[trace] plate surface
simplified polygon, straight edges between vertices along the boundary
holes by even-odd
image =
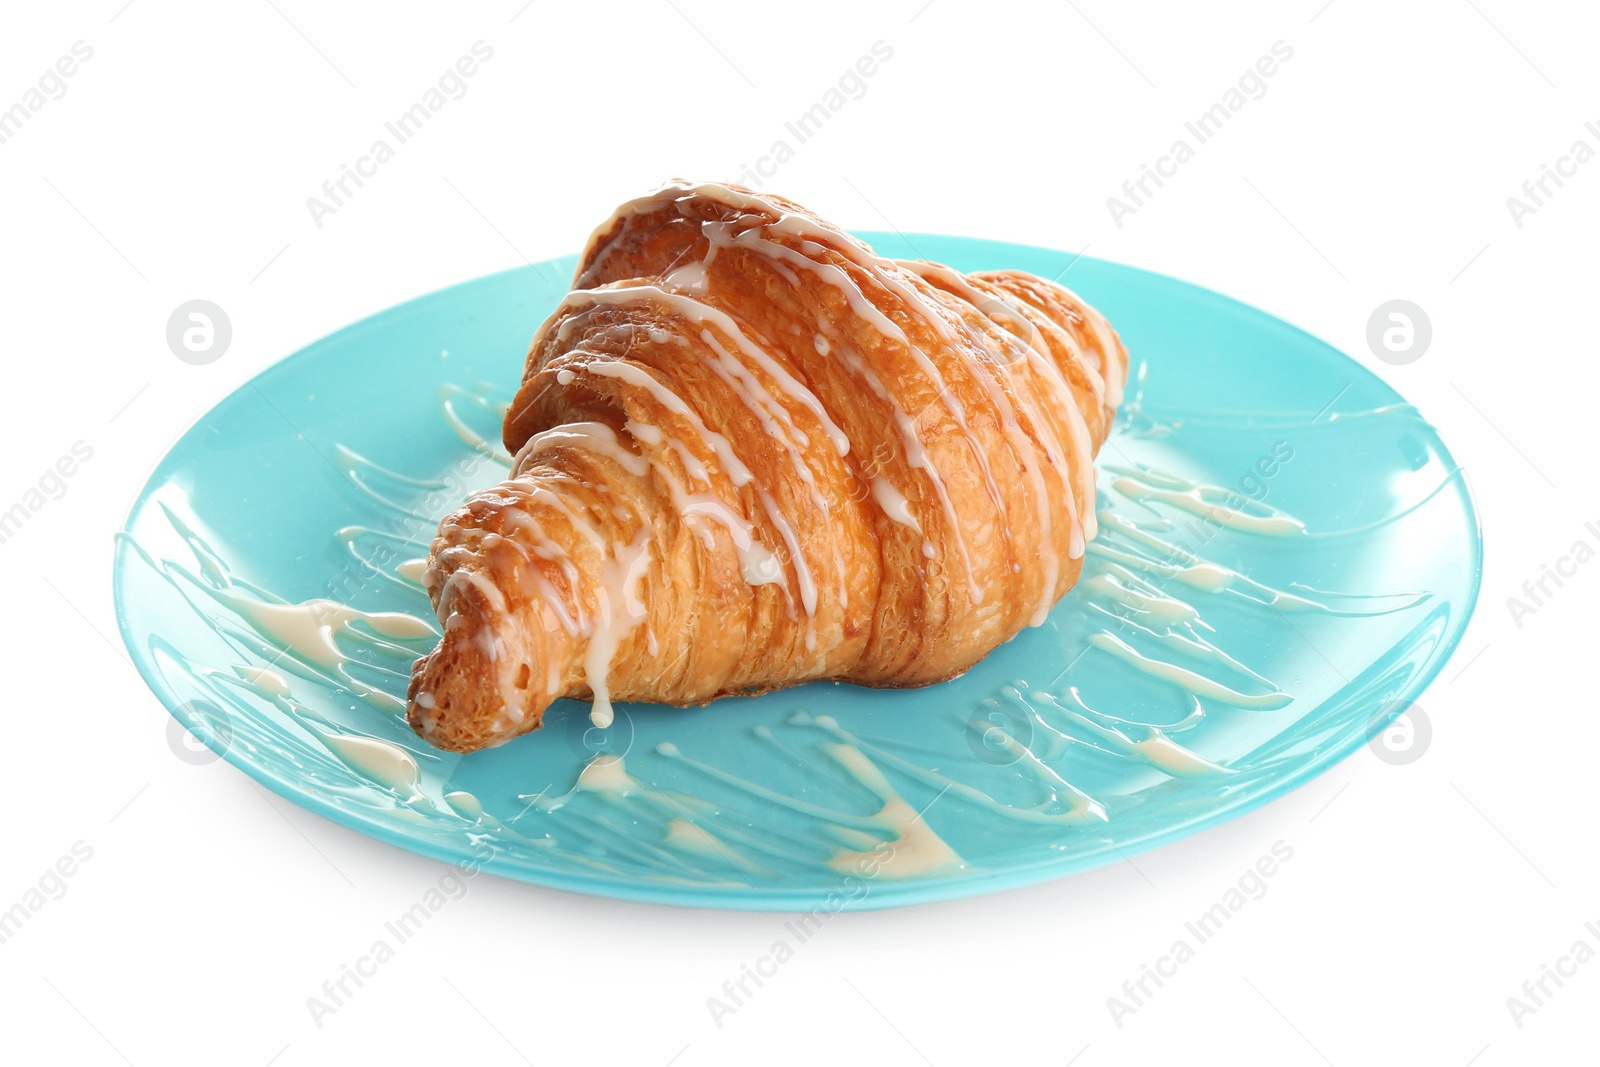
[[[411,659],[430,648],[436,627],[416,576],[437,520],[470,491],[505,475],[497,427],[533,331],[565,292],[576,261],[565,258],[490,276],[412,301],[344,329],[272,367],[207,413],[155,468],[118,538],[114,581],[120,629],[140,672],[179,723],[257,781],[319,814],[415,852],[556,888],[687,905],[828,912],[960,897],[1036,882],[1137,853],[1247,811],[1317,775],[1376,735],[1441,670],[1474,608],[1482,559],[1477,519],[1463,478],[1435,430],[1391,389],[1340,352],[1278,320],[1207,290],[1135,269],[1042,249],[948,236],[862,234],[884,255],[937,259],[963,270],[1010,267],[1061,279],[1106,314],[1134,357],[1127,402],[1099,459],[1101,527],[1079,584],[1050,614],[959,679],[919,691],[873,691],[824,683],[687,710],[622,703],[611,729],[592,729],[585,704],[558,701],[539,732],[469,757],[432,750],[404,725],[401,704]]]

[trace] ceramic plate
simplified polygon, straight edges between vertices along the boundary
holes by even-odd
[[[505,475],[498,425],[533,331],[565,293],[575,260],[551,261],[466,283],[375,315],[284,359],[215,407],[175,444],[139,495],[116,546],[115,589],[121,633],[143,677],[180,723],[242,771],[306,808],[406,849],[549,887],[683,905],[810,911],[885,907],[989,892],[1083,870],[1201,830],[1295,788],[1361,747],[1436,676],[1466,626],[1478,589],[1482,547],[1473,506],[1457,465],[1433,428],[1395,392],[1344,355],[1285,323],[1209,291],[1152,273],[1054,251],[953,237],[864,234],[883,254],[941,260],[963,270],[1011,267],[1061,279],[1106,314],[1123,336],[1135,368],[1116,431],[1099,455],[1101,524],[1080,582],[1040,627],[1025,631],[961,678],[923,690],[875,691],[823,683],[686,710],[622,703],[609,730],[592,728],[585,703],[557,702],[539,732],[467,757],[433,750],[405,727],[401,704],[411,661],[435,641],[435,624],[416,577],[437,520],[470,491]]]

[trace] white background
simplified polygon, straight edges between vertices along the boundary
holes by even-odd
[[[8,5],[0,20],[0,107],[10,106],[79,39],[94,55],[0,152],[5,419],[0,420],[0,507],[10,506],[78,439],[95,450],[67,488],[0,550],[11,596],[5,662],[10,811],[0,858],[0,909],[10,906],[80,839],[94,855],[0,952],[0,1057],[14,1063],[678,1063],[1078,1063],[1591,1063],[1600,961],[1584,966],[1518,1027],[1505,1002],[1600,922],[1592,782],[1600,737],[1591,667],[1600,564],[1589,565],[1518,627],[1505,602],[1600,519],[1592,461],[1600,160],[1586,166],[1518,228],[1505,202],[1600,119],[1593,7],[1480,0],[1186,4],[893,2],[777,6],[712,2],[321,5],[299,0]],[[1485,592],[1457,657],[1422,700],[1435,734],[1421,760],[1396,768],[1363,751],[1305,788],[1223,828],[1088,875],[976,900],[836,918],[739,1013],[715,1026],[705,1002],[780,936],[783,917],[631,905],[480,878],[320,1029],[305,1004],[444,868],[335,826],[263,792],[225,763],[190,767],[168,749],[165,715],[116,644],[110,594],[111,537],[143,477],[184,425],[275,359],[357,318],[446,284],[574,250],[615,204],[674,175],[734,179],[880,39],[894,57],[767,185],[845,226],[970,234],[1077,250],[1194,280],[1276,313],[1335,344],[1390,381],[1436,423],[1468,471],[1487,529]],[[304,204],[480,38],[495,54],[439,116],[319,229]],[[1115,226],[1105,202],[1280,39],[1294,58],[1149,204]],[[1268,888],[1120,1028],[1106,1004],[1278,840],[1295,850]],[[225,358],[204,368],[180,363],[164,343],[168,314],[194,297],[225,307],[235,334]],[[1364,342],[1372,309],[1397,296],[1421,304],[1434,323],[1431,349],[1408,367],[1379,363]]]

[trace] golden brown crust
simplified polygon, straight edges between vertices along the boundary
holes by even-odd
[[[1126,352],[1101,317],[1064,288],[1016,271],[962,275],[934,264],[891,262],[788,201],[728,186],[675,184],[625,207],[590,240],[569,297],[538,331],[505,425],[506,446],[518,455],[511,480],[472,499],[441,525],[425,582],[446,630],[440,649],[416,664],[407,718],[439,747],[467,751],[537,728],[547,703],[561,696],[687,705],[826,678],[885,688],[927,685],[959,674],[1045,612],[1076,581],[1094,513],[1092,456],[1108,431],[1126,371]]]

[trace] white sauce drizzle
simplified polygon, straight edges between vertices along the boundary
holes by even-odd
[[[1089,635],[1087,640],[1092,645],[1114,655],[1136,669],[1153,677],[1176,684],[1187,691],[1202,697],[1208,697],[1236,707],[1254,710],[1276,710],[1287,706],[1294,700],[1291,695],[1280,690],[1262,694],[1246,694],[1176,664],[1146,656],[1135,649],[1124,640],[1111,633],[1103,631]]]
[[[909,502],[885,477],[878,475],[871,478],[870,484],[872,494],[883,513],[896,522],[922,533],[922,527],[912,512]]]
[[[887,836],[884,845],[862,851],[841,849],[828,861],[830,867],[845,873],[869,871],[876,877],[895,878],[917,877],[962,869],[966,863],[928,824],[917,811],[890,784],[879,769],[856,747],[846,744],[829,744],[825,751],[859,782],[879,797],[884,805],[871,819]]]
[[[585,791],[605,793],[619,796],[639,792],[642,788],[639,782],[627,772],[624,757],[607,753],[595,755],[585,766],[578,776],[576,788]]]
[[[647,611],[638,591],[650,560],[648,530],[644,529],[629,546],[615,541],[602,567],[602,580],[597,589],[598,617],[594,634],[590,638],[584,656],[585,675],[592,694],[591,722],[603,730],[612,724],[614,717],[607,677],[611,662],[624,636],[646,618]]]
[[[1173,475],[1146,470],[1125,471],[1111,481],[1112,488],[1132,500],[1161,502],[1236,530],[1255,534],[1283,537],[1297,536],[1306,532],[1304,524],[1290,515],[1263,503],[1247,499],[1237,508],[1226,501],[1243,499],[1237,493],[1220,487],[1201,484]]]
[[[716,453],[726,473],[736,488],[753,481],[753,475],[739,459],[724,436],[707,428],[699,415],[684,402],[682,398],[644,369],[635,365],[619,361],[601,361],[587,364],[585,369],[590,373],[621,380],[645,390],[666,409],[689,422],[710,448]]]
[[[779,363],[763,345],[756,343],[733,317],[725,312],[681,293],[671,292],[654,285],[634,285],[613,289],[577,289],[568,295],[565,304],[576,308],[598,304],[624,306],[647,302],[663,303],[687,321],[699,325],[713,327],[736,346],[739,352],[771,378],[783,394],[809,411],[819,422],[841,456],[849,454],[850,442],[829,415],[813,391]]]
[[[291,695],[290,684],[281,674],[266,667],[242,665],[233,667],[236,675],[254,691],[260,695],[279,698],[287,698]]]
[[[328,733],[322,737],[324,744],[349,766],[376,783],[394,791],[402,801],[409,801],[422,796],[418,765],[414,756],[398,746],[376,738]]]

